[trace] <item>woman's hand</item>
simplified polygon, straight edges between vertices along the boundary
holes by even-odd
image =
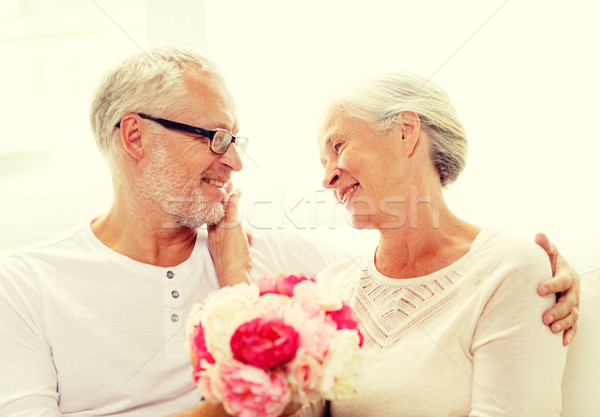
[[[239,219],[238,205],[241,194],[241,190],[236,190],[232,193],[233,186],[229,184],[227,190],[230,194],[227,201],[224,203],[225,211],[225,215],[223,219],[219,224],[208,226],[208,242],[209,248],[221,287],[228,285],[233,285],[244,282],[250,282],[250,274],[252,267],[252,262],[250,253],[251,235],[243,228]]]
[[[553,278],[542,282],[538,287],[538,295],[545,295],[551,293],[556,293],[557,297],[557,303],[543,314],[543,322],[548,325],[553,333],[557,333],[564,330],[563,337],[563,345],[566,346],[573,340],[577,332],[577,321],[579,317],[580,287],[579,276],[573,267],[561,256],[556,247],[543,233],[538,233],[535,238],[535,242],[545,250],[549,257],[552,267]]]

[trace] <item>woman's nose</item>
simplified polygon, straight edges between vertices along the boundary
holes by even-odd
[[[340,170],[336,168],[330,171],[326,170],[322,183],[324,188],[331,189],[336,187],[336,184],[340,177]]]

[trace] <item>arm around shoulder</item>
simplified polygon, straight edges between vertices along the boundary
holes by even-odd
[[[539,318],[543,311],[554,303],[554,295],[539,297],[536,291],[537,285],[551,275],[550,266],[542,250],[529,244],[514,248],[490,274],[494,276],[494,286],[489,293],[489,298],[478,320],[471,348],[473,356],[473,382],[472,413],[486,415],[492,410],[500,415],[559,416],[560,412],[561,381],[566,355],[560,335],[550,333]]]

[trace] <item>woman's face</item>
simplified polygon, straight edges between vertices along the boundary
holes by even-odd
[[[323,183],[324,187],[332,190],[335,196],[345,207],[354,226],[358,228],[380,228],[403,219],[403,205],[406,198],[402,179],[406,164],[403,160],[401,146],[401,133],[396,127],[383,131],[376,130],[362,120],[339,111],[334,111],[326,121],[319,138],[321,162],[325,169]]]

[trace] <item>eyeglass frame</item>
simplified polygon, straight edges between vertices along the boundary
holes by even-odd
[[[168,129],[201,135],[209,139],[209,149],[214,153],[218,155],[222,155],[226,153],[232,143],[233,143],[241,157],[245,152],[249,143],[249,138],[233,135],[230,131],[220,128],[213,129],[215,130],[201,128],[169,120],[148,115],[141,113],[136,113],[139,117],[153,121]],[[229,135],[231,139],[225,150],[221,154],[213,149],[213,140],[217,132],[224,132]],[[120,128],[120,120],[114,127]],[[241,143],[236,143],[238,139],[242,139]]]

